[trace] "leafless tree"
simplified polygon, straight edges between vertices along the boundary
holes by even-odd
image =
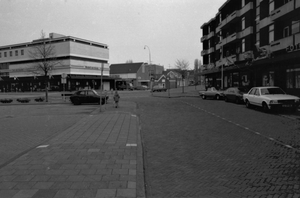
[[[55,46],[51,44],[51,39],[45,37],[45,33],[41,30],[41,38],[32,42],[31,47],[29,51],[29,56],[36,61],[30,70],[35,75],[44,77],[45,93],[46,102],[48,102],[48,84],[51,73],[51,72],[55,66],[61,64],[60,61],[57,60],[56,55]]]
[[[127,63],[133,63],[133,61],[134,60],[130,59],[125,62]]]
[[[184,93],[184,83],[183,83],[185,78],[187,74],[187,72],[189,68],[189,62],[187,60],[183,59],[177,59],[175,63],[175,66],[180,74],[181,74],[182,78],[182,93]]]

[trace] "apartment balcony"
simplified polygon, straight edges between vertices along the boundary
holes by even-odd
[[[258,22],[257,26],[257,30],[259,30],[267,26],[268,26],[273,23],[273,22],[270,17],[267,17],[262,20]]]
[[[252,9],[253,9],[253,2],[249,2],[248,4],[244,6],[241,10],[238,11],[238,15],[239,17],[243,15]]]
[[[205,40],[209,39],[215,35],[215,33],[214,32],[210,32],[209,34],[201,37],[201,42],[205,41]]]
[[[298,33],[294,35],[295,37],[295,43],[294,41],[295,45],[300,44],[300,33]]]
[[[215,34],[214,32],[210,32],[207,36],[207,40],[208,39],[212,38]]]
[[[300,8],[300,1],[296,1],[296,5],[295,9]]]
[[[202,50],[201,52],[201,56],[207,55],[208,54],[208,50]]]
[[[254,27],[250,26],[249,27],[243,30],[237,34],[237,38],[240,39],[245,37],[251,34],[253,34],[253,28]]]
[[[253,9],[254,5],[253,7],[253,2],[249,2],[249,3],[242,8],[242,9],[235,11],[224,19],[218,26],[216,29],[216,32],[219,32],[223,26],[224,27],[227,24],[233,21],[246,13],[252,9]]]
[[[253,52],[254,51],[248,51],[243,53],[242,53],[238,55],[237,60],[239,61],[243,61],[247,59],[250,59],[254,57]]]
[[[201,37],[201,42],[204,42],[202,41],[207,40],[207,35]]]
[[[210,54],[214,52],[214,48],[212,46],[211,48],[207,50],[207,54]]]
[[[287,37],[274,41],[270,44],[270,51],[273,52],[280,50],[285,49],[289,46],[294,45],[293,40],[293,35],[288,37]]]
[[[275,20],[289,13],[294,10],[294,0],[291,0],[291,1],[285,4],[279,8],[277,9],[272,11],[270,15],[271,19],[271,20]]]

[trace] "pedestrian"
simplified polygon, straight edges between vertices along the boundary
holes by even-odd
[[[116,90],[113,97],[115,104],[115,108],[118,108],[118,105],[120,97],[117,91]]]

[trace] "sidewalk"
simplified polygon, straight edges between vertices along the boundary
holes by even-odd
[[[33,149],[1,169],[0,170],[0,198],[74,198],[80,197],[85,198],[124,197],[145,197],[143,167],[142,149],[138,117],[134,114],[122,111],[122,107],[113,111],[105,111],[99,112],[99,109],[81,120],[77,124],[50,140]]]

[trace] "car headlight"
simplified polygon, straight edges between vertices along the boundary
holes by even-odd
[[[278,104],[278,101],[276,100],[270,100],[270,104]]]

